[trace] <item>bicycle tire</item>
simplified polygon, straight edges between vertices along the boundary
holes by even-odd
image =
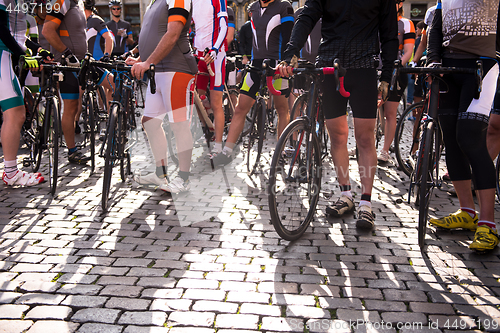
[[[50,117],[48,127],[47,144],[49,165],[49,182],[50,192],[52,196],[54,196],[57,188],[58,168],[59,144],[59,140],[61,136],[60,131],[61,126],[60,122],[59,111],[57,103],[55,98],[49,98],[47,101],[47,108],[50,110],[46,113]]]
[[[257,107],[256,105],[254,116],[252,130],[248,136],[249,139],[247,149],[247,170],[250,174],[254,174],[259,164],[262,151],[263,147],[263,143],[265,134],[266,110],[265,100],[261,99],[256,101]]]
[[[401,170],[408,176],[410,176],[416,162],[414,153],[419,143],[421,129],[420,124],[425,106],[424,100],[413,104],[408,107],[399,118],[396,128],[394,143],[396,159]],[[410,117],[414,117],[415,111],[419,109],[417,118],[412,120]]]
[[[377,109],[376,119],[375,134],[374,132],[375,138],[375,146],[377,150],[379,145],[379,144],[382,139],[384,135],[385,126],[384,105],[382,105],[378,108]]]
[[[29,115],[29,125],[25,122],[24,128],[22,133],[23,139],[27,146],[29,150],[29,162],[24,166],[30,166],[33,172],[38,172],[41,163],[42,151],[41,139],[41,135],[43,120],[43,116],[39,112],[39,106],[41,98],[39,96],[34,102],[34,104]],[[25,105],[30,102],[25,100]],[[27,108],[30,106],[26,106]]]
[[[123,93],[123,111],[118,113],[118,131],[119,135],[117,156],[119,160],[120,168],[120,174],[122,182],[126,181],[127,174],[126,169],[126,161],[127,161],[125,148],[128,142],[128,126],[129,118],[132,106],[131,105],[131,92],[129,89],[125,89]]]
[[[321,180],[321,160],[319,142],[315,134],[311,133],[307,119],[296,119],[287,126],[278,140],[271,164],[269,177],[268,194],[268,199],[271,221],[278,235],[284,239],[291,241],[299,239],[306,231],[315,214],[320,192]]]
[[[423,130],[423,138],[421,146],[422,168],[419,192],[420,190],[420,196],[418,230],[418,243],[421,249],[425,246],[425,238],[427,226],[428,209],[434,186],[432,172],[433,174],[436,164],[436,149],[435,144],[439,144],[434,136],[435,132],[435,122],[428,122]]]
[[[310,93],[306,92],[297,97],[293,104],[292,109],[290,115],[290,121],[292,121],[302,116],[306,115],[307,103],[309,96],[309,94]]]
[[[90,150],[91,163],[90,174],[93,174],[95,167],[95,149],[96,143],[95,136],[96,138],[95,127],[95,121],[94,102],[95,96],[93,92],[90,92],[84,95],[84,106],[82,111],[83,127],[84,140],[84,144],[88,143]]]
[[[108,124],[108,129],[105,156],[104,155],[105,160],[103,180],[103,187],[101,205],[104,212],[108,209],[108,205],[110,189],[112,174],[113,165],[116,158],[117,145],[118,125],[118,113],[119,115],[118,105],[115,104],[111,106],[109,119]]]

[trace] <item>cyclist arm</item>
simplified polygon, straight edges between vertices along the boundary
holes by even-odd
[[[103,39],[104,37],[105,43],[105,48],[104,52],[110,54],[112,53],[113,47],[113,38],[110,31],[108,30],[102,34]]]
[[[424,52],[427,46],[427,34],[425,30],[424,30],[422,34],[421,41],[414,55],[413,62],[417,65],[423,55]]]
[[[396,8],[393,1],[383,1],[384,4],[381,10],[379,20],[379,33],[381,48],[382,71],[380,81],[391,82],[392,70],[394,65],[394,61],[397,59],[399,42],[398,37],[398,25]]]
[[[61,53],[65,51],[67,47],[61,40],[57,31],[60,25],[61,21],[54,17],[47,15],[43,28],[42,33],[51,46],[55,48],[59,52]]]
[[[25,50],[20,46],[12,35],[9,28],[8,23],[9,22],[8,18],[8,14],[6,10],[0,8],[0,39],[5,45],[12,53],[17,58],[25,54]]]
[[[439,3],[434,13],[432,22],[428,37],[427,50],[427,64],[436,63],[441,63],[442,45],[443,41],[442,22],[441,3]]]

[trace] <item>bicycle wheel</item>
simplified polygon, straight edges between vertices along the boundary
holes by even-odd
[[[321,182],[321,160],[319,143],[315,134],[310,132],[307,120],[303,119],[296,119],[286,127],[279,139],[274,153],[270,169],[268,192],[268,198],[271,220],[276,232],[283,238],[291,241],[300,238],[304,233],[314,217],[319,197]]]
[[[106,146],[105,155],[104,175],[103,179],[102,204],[102,209],[105,211],[108,207],[108,202],[111,182],[113,165],[116,158],[116,154],[118,142],[118,116],[119,112],[118,105],[114,104],[111,107],[109,120],[108,123],[108,129]]]
[[[498,157],[497,156],[496,165],[496,194],[499,201],[500,201],[500,158]]]
[[[435,122],[428,122],[423,130],[423,139],[420,148],[420,154],[422,161],[422,169],[420,181],[420,192],[419,196],[420,200],[419,209],[418,236],[418,242],[420,247],[423,248],[425,244],[425,239],[427,224],[428,211],[430,199],[433,191],[435,178],[434,173],[437,167],[436,153],[439,150],[433,145],[438,144],[438,137],[435,137]]]
[[[262,152],[264,136],[265,135],[266,109],[265,100],[257,100],[253,119],[251,131],[248,136],[247,155],[247,170],[251,175],[255,172],[260,161],[260,157]]]
[[[294,101],[290,115],[290,121],[292,121],[302,116],[306,115],[307,107],[308,95],[309,97],[308,93],[303,93],[305,94],[302,94]]]
[[[83,144],[86,145],[88,144],[90,149],[91,165],[90,173],[92,174],[95,169],[95,144],[96,146],[95,137],[96,136],[95,129],[95,122],[94,118],[95,114],[94,109],[94,102],[95,96],[93,92],[89,92],[84,95],[84,103],[82,111],[83,127],[83,131],[84,139]]]
[[[375,146],[378,150],[379,141],[380,142],[384,134],[385,122],[383,105],[377,109],[376,121],[375,132]]]
[[[408,107],[400,117],[397,124],[394,142],[396,159],[397,159],[400,169],[408,176],[410,176],[413,169],[414,169],[416,161],[416,153],[420,137],[421,128],[420,123],[424,109],[425,104],[422,100],[422,102],[415,103]]]
[[[27,118],[25,123],[23,126],[22,134],[23,140],[27,146],[29,150],[29,158],[23,160],[23,166],[27,167],[31,167],[33,172],[38,172],[41,162],[42,153],[41,138],[41,132],[43,121],[43,114],[39,112],[39,105],[41,102],[39,97],[30,108],[29,115],[27,110]],[[25,105],[28,111],[30,101],[25,99]],[[42,112],[46,112],[43,109]]]
[[[127,172],[127,167],[126,165],[128,160],[127,157],[126,147],[128,143],[128,132],[130,119],[132,111],[131,98],[131,90],[125,88],[123,95],[123,105],[124,107],[123,112],[119,112],[118,117],[118,131],[119,135],[117,156],[120,161],[120,174],[122,182],[126,182]]]
[[[47,145],[49,166],[48,170],[49,176],[49,182],[51,196],[55,194],[57,186],[58,168],[58,154],[59,150],[60,128],[60,121],[58,104],[55,98],[49,98],[47,101],[47,106],[48,112],[46,113],[51,118],[48,121]]]

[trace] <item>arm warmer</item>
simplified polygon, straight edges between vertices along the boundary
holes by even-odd
[[[217,52],[219,51],[222,45],[226,38],[227,32],[227,16],[221,16],[219,19],[219,32],[218,37],[214,44],[212,48],[217,50]]]
[[[430,27],[428,35],[427,54],[427,65],[434,62],[441,63],[443,37],[442,26],[442,18],[441,3],[439,3],[435,11],[432,23]]]
[[[32,50],[32,54],[35,55],[38,53],[38,49],[42,46],[28,38],[26,41],[26,46],[30,49]]]
[[[287,44],[290,39],[291,34],[294,26],[294,22],[292,21],[288,21],[281,23],[281,33],[282,41],[280,53],[282,59],[285,52],[285,50],[287,46]]]

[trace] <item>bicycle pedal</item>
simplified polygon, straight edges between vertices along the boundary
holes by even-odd
[[[26,158],[23,159],[23,167],[29,167],[31,165],[32,161],[32,160],[26,157]]]

